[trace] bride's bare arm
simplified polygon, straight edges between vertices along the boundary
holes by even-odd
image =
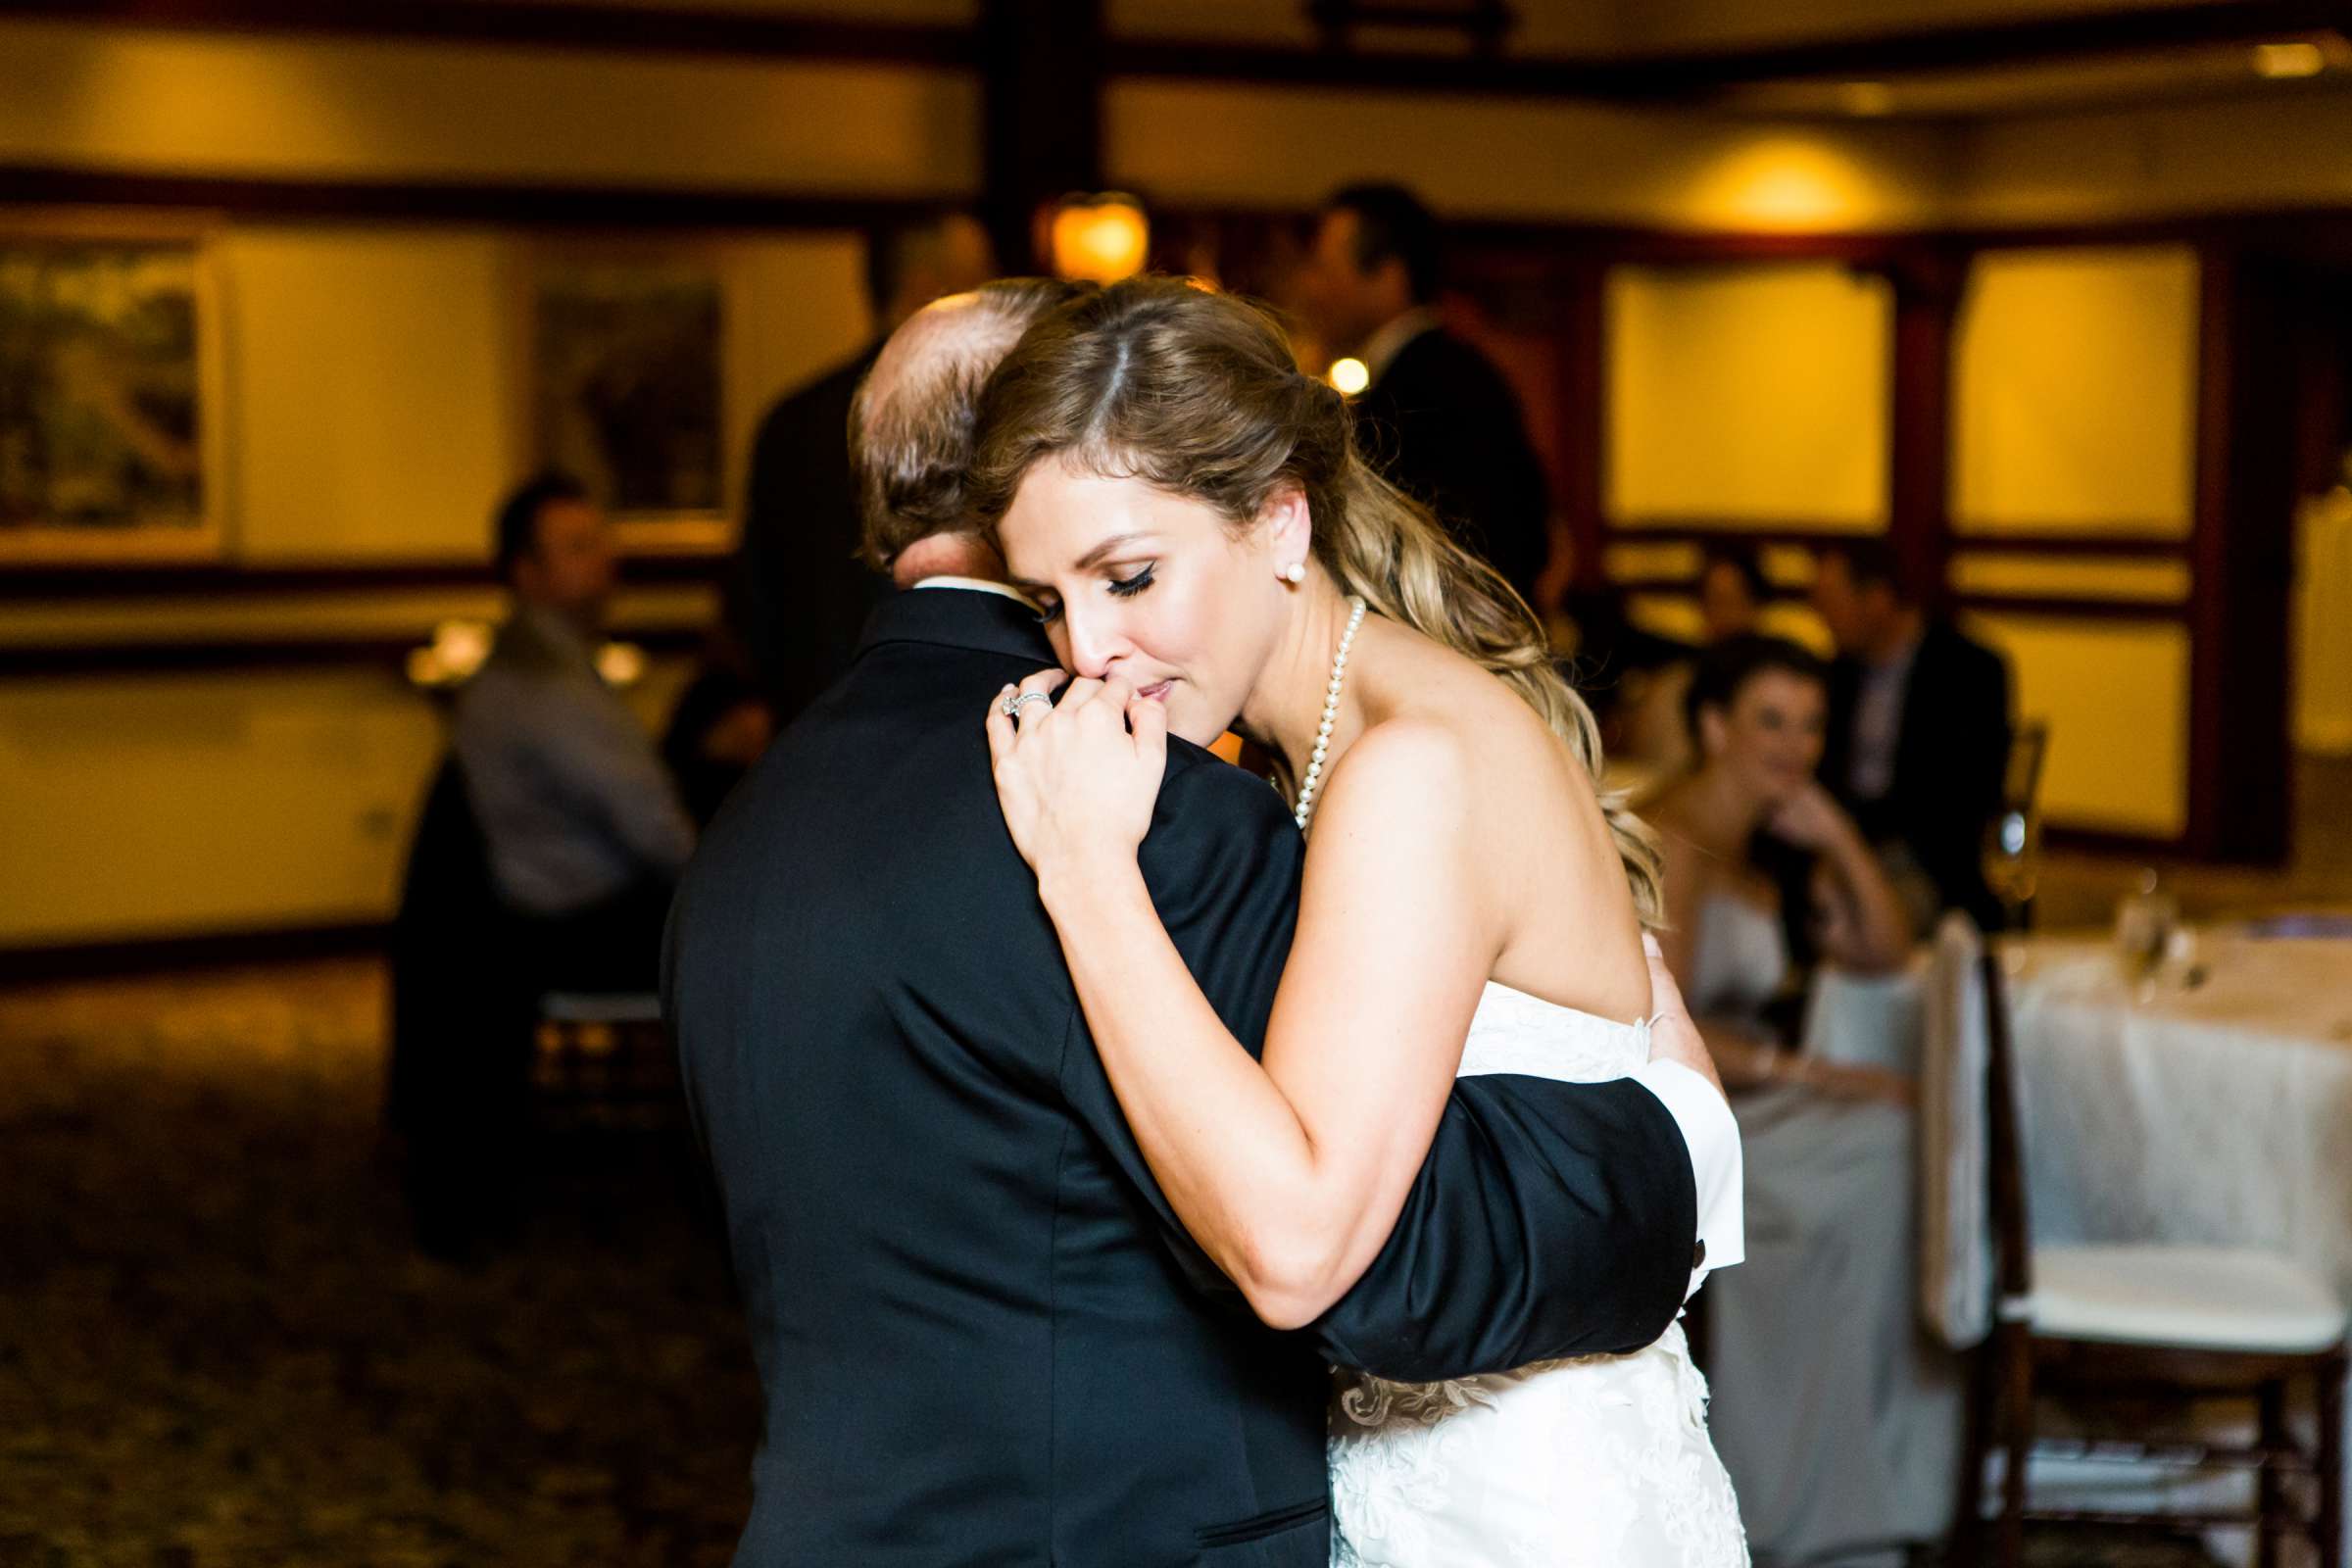
[[[1466,806],[1477,793],[1452,737],[1434,727],[1397,723],[1368,731],[1347,754],[1316,808],[1296,943],[1276,1001],[1261,1066],[1222,1024],[1166,935],[1138,869],[1133,848],[1061,812],[1071,831],[1027,836],[1045,906],[1054,922],[1104,1068],[1149,1164],[1179,1218],[1270,1325],[1297,1328],[1315,1319],[1349,1288],[1385,1243],[1429,1146],[1501,937],[1475,883]]]

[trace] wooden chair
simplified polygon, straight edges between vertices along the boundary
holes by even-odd
[[[2329,1286],[2287,1258],[2261,1250],[2132,1245],[2034,1246],[2028,1219],[2014,1065],[2001,965],[1964,916],[1950,916],[1936,940],[1922,1089],[1922,1307],[1932,1329],[1975,1361],[1951,1562],[1978,1563],[1989,1522],[2001,1568],[2022,1563],[2024,1522],[2031,1520],[2185,1531],[2251,1526],[2261,1568],[2278,1568],[2286,1539],[2310,1538],[2322,1568],[2342,1568],[2346,1307]],[[2253,1473],[2256,1506],[2248,1511],[2148,1512],[2034,1506],[2028,1471],[2037,1450],[2045,1456]],[[2036,1444],[2036,1397],[2061,1393],[2071,1396],[2221,1396],[2250,1401],[2258,1434],[2251,1446],[2153,1441],[2145,1431],[2067,1445]],[[2306,1381],[2315,1389],[2317,1453],[2294,1442],[2286,1418],[2289,1388]],[[2005,1456],[1998,1512],[1986,1520],[1986,1458],[1997,1446]]]

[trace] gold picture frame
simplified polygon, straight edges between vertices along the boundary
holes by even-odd
[[[220,276],[207,222],[197,218],[33,213],[0,218],[0,567],[211,563],[227,554],[227,429]]]
[[[731,281],[722,247],[703,242],[653,244],[556,236],[528,246],[521,328],[525,375],[520,416],[532,462],[578,476],[607,508],[622,550],[631,555],[710,555],[731,549],[728,340]]]

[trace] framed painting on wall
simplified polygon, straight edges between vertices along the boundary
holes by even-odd
[[[533,266],[530,313],[530,434],[536,462],[571,472],[607,505],[625,548],[636,553],[722,551],[728,543],[723,408],[724,279],[717,260],[694,254],[547,251],[539,253]]]
[[[49,228],[19,221],[0,228],[0,565],[204,561],[222,555],[217,290],[199,238],[118,232],[87,223]]]

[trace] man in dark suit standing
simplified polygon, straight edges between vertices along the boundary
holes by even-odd
[[[1434,308],[1440,286],[1442,234],[1434,217],[1411,193],[1394,184],[1359,184],[1341,189],[1325,203],[1300,283],[1302,312],[1327,349],[1361,360],[1371,378],[1354,403],[1365,449],[1391,481],[1434,509],[1458,540],[1494,566],[1531,606],[1549,552],[1548,492],[1542,466],[1528,438],[1519,401],[1500,372],[1478,349],[1443,326]]]
[[[1649,1343],[1673,1318],[1713,1237],[1718,1262],[1737,1256],[1737,1135],[1670,984],[1659,983],[1661,1055],[1639,1078],[1580,1086],[1499,1074],[1460,1082],[1389,1246],[1349,1296],[1307,1333],[1278,1335],[1259,1324],[1177,1224],[1119,1113],[1033,883],[1003,826],[978,710],[993,693],[1053,659],[1033,608],[1007,590],[988,543],[956,530],[979,381],[1066,286],[1023,279],[936,304],[893,336],[853,415],[872,551],[905,589],[877,611],[851,672],[787,730],[718,815],[681,888],[668,936],[664,993],[690,1100],[715,1170],[767,1403],[740,1568],[1055,1564],[1062,1568],[1325,1568],[1329,1547],[1324,1448],[1327,1357],[1418,1381]],[[1174,742],[1143,865],[1174,942],[1240,1037],[1260,1040],[1291,939],[1303,844],[1264,782]]]
[[[726,578],[726,615],[778,720],[787,721],[847,669],[865,619],[888,585],[855,560],[860,544],[858,514],[845,449],[850,401],[891,330],[933,299],[974,287],[994,273],[994,262],[986,231],[968,215],[951,214],[877,230],[868,236],[865,278],[877,334],[856,357],[783,398],[766,415],[756,436],[738,552]]]
[[[1825,550],[1818,561],[1812,600],[1837,644],[1821,776],[1880,852],[1922,931],[1943,910],[1964,909],[1988,931],[2000,928],[2004,915],[1982,871],[1985,831],[2000,812],[2010,735],[2010,673],[2001,655],[1971,639],[1946,620],[1929,616],[1902,589],[1896,556],[1884,540],[1863,539]]]

